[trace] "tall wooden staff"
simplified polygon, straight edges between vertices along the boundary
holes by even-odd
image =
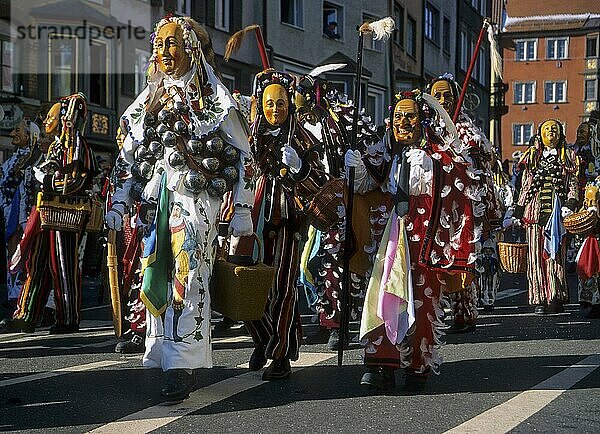
[[[121,336],[122,328],[121,296],[119,287],[118,274],[118,264],[116,248],[116,232],[113,228],[108,231],[107,242],[107,263],[109,284],[111,299],[113,322],[115,333],[118,339]]]
[[[348,321],[350,277],[350,253],[352,228],[354,193],[354,185],[355,171],[354,167],[349,167],[347,176],[348,178],[348,190],[346,210],[345,235],[343,267],[343,275],[341,289],[340,333],[338,352],[338,366],[341,366],[343,362],[343,353],[349,326]],[[391,35],[395,27],[394,21],[391,17],[387,17],[371,23],[364,23],[357,29],[359,33],[355,78],[354,101],[354,106],[350,147],[351,151],[357,148],[358,119],[360,109],[362,66],[362,59],[364,39],[364,34],[371,33],[374,40],[387,40]]]

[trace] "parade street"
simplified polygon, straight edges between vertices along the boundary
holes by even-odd
[[[141,369],[141,355],[122,356],[113,352],[115,342],[107,308],[88,307],[84,311],[83,329],[79,334],[51,336],[42,329],[33,334],[3,335],[0,340],[0,431],[77,432],[263,432],[487,432],[600,432],[600,321],[581,319],[578,304],[568,304],[563,314],[536,316],[527,304],[521,275],[505,275],[496,308],[492,314],[480,314],[475,333],[447,336],[441,375],[430,377],[426,392],[409,394],[401,390],[402,372],[396,374],[398,387],[390,393],[375,394],[358,384],[364,370],[361,359],[363,352],[358,346],[346,352],[343,367],[337,367],[336,353],[326,351],[325,345],[303,345],[290,379],[277,382],[263,382],[259,373],[246,371],[245,366],[252,351],[252,343],[241,324],[226,333],[213,334],[214,368],[198,370],[196,390],[180,405],[162,407],[159,392],[160,372]],[[304,328],[305,335],[315,333],[315,327],[309,325]],[[310,315],[303,315],[304,323],[310,324]],[[422,423],[427,413],[429,423]],[[574,276],[569,277],[573,289]]]

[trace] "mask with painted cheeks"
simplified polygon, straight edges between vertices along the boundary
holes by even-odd
[[[281,84],[270,84],[264,89],[262,100],[262,107],[264,115],[268,123],[273,126],[278,127],[282,125],[287,120],[289,112],[289,101],[286,89]]]
[[[430,93],[440,104],[446,111],[450,116],[453,116],[455,108],[455,97],[450,83],[446,80],[437,80],[431,87]]]
[[[421,130],[419,109],[416,101],[412,99],[402,99],[394,106],[392,125],[394,137],[397,142],[406,145],[410,145],[416,143],[421,140]]]

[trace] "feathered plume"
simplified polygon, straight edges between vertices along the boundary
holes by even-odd
[[[345,63],[336,63],[332,64],[328,64],[315,67],[314,69],[307,74],[308,75],[312,77],[316,77],[324,73],[344,68],[347,64]]]
[[[426,93],[421,93],[422,97],[435,112],[440,116],[443,121],[448,132],[450,137],[450,142],[453,148],[460,143],[456,126],[446,111],[434,97]]]
[[[502,82],[502,73],[503,75],[502,66],[502,59],[501,55],[499,51],[498,43],[495,37],[494,32],[495,25],[489,24],[487,28],[487,33],[488,39],[490,46],[490,51],[491,65],[492,71],[495,77],[498,77]]]
[[[381,19],[374,22],[368,23],[364,23],[359,27],[359,32],[364,33],[373,33],[373,39],[378,40],[386,40],[390,38],[395,27],[395,21],[390,17],[386,17]]]
[[[238,51],[245,37],[248,32],[253,31],[260,26],[253,24],[242,29],[233,34],[229,39],[226,46],[224,58],[227,62],[230,57]]]

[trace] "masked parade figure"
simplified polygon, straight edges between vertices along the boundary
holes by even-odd
[[[162,368],[166,373],[162,393],[169,401],[179,401],[187,397],[195,384],[193,369],[212,366],[210,338],[210,298],[208,290],[214,259],[213,243],[217,233],[217,219],[223,196],[232,190],[235,209],[230,228],[236,236],[252,234],[251,208],[253,193],[248,187],[246,167],[250,162],[247,130],[230,93],[217,77],[210,40],[207,32],[189,17],[166,17],[157,24],[153,37],[153,53],[148,72],[148,85],[121,117],[121,128],[125,134],[122,149],[116,161],[117,180],[110,210],[106,216],[108,228],[121,230],[123,213],[136,201],[156,204],[156,215],[147,236],[143,241],[141,298],[148,309],[146,347],[143,366]]]
[[[37,199],[37,204],[31,211],[21,240],[11,260],[10,271],[16,272],[24,268],[27,276],[20,291],[17,308],[13,316],[13,326],[22,330],[33,331],[40,321],[51,290],[53,290],[56,313],[56,324],[50,329],[50,333],[67,333],[79,330],[82,295],[79,249],[82,237],[93,212],[90,207],[91,183],[98,170],[95,156],[82,135],[87,113],[86,101],[83,94],[78,93],[61,99],[50,109],[44,122],[46,134],[55,137],[49,148],[44,162],[35,169],[37,179],[43,184]]]
[[[31,208],[35,203],[37,188],[32,168],[41,162],[42,154],[37,144],[40,138],[40,130],[36,123],[27,118],[19,123],[11,133],[12,143],[16,148],[15,152],[2,166],[0,170],[0,205],[3,211],[7,260],[11,258],[15,251],[17,245],[21,239]],[[25,276],[21,271],[14,274],[7,270],[7,296],[10,306],[14,309]]]
[[[419,91],[399,93],[390,113],[392,125],[386,137],[386,151],[389,156],[383,188],[393,199],[395,206],[388,220],[369,283],[362,316],[360,336],[365,344],[365,363],[369,370],[361,378],[361,384],[378,389],[387,389],[395,386],[395,368],[406,367],[406,390],[422,390],[429,373],[438,371],[441,361],[438,351],[442,310],[442,294],[448,273],[473,273],[476,259],[476,243],[472,202],[467,199],[473,187],[467,174],[467,166],[439,136],[446,134],[441,124],[433,124],[436,113],[445,119],[445,128],[452,128],[453,124],[438,102],[428,95],[421,95]],[[348,151],[345,157],[346,165],[356,168],[355,191],[361,193],[377,188],[382,184],[371,175],[358,151]]]
[[[263,380],[277,380],[286,378],[291,374],[290,360],[297,360],[302,336],[301,322],[298,307],[296,283],[298,275],[300,234],[305,222],[304,213],[313,197],[328,180],[319,158],[320,153],[316,139],[297,122],[294,112],[294,81],[291,76],[271,69],[258,74],[255,79],[256,117],[252,125],[252,152],[258,171],[253,213],[255,232],[264,242],[264,262],[275,267],[275,275],[263,317],[256,321],[246,322],[246,326],[254,340],[255,348],[250,360],[250,370],[260,370],[268,359],[274,360],[263,374]]]
[[[527,274],[529,295],[529,303],[536,306],[535,313],[540,314],[562,312],[564,303],[568,301],[568,290],[565,274],[566,243],[563,239],[566,232],[561,220],[576,208],[579,194],[578,177],[578,164],[574,151],[566,146],[562,123],[555,120],[545,120],[539,127],[534,143],[524,154],[519,164],[523,170],[521,190],[512,217],[513,221],[522,223],[526,229],[528,248]]]

